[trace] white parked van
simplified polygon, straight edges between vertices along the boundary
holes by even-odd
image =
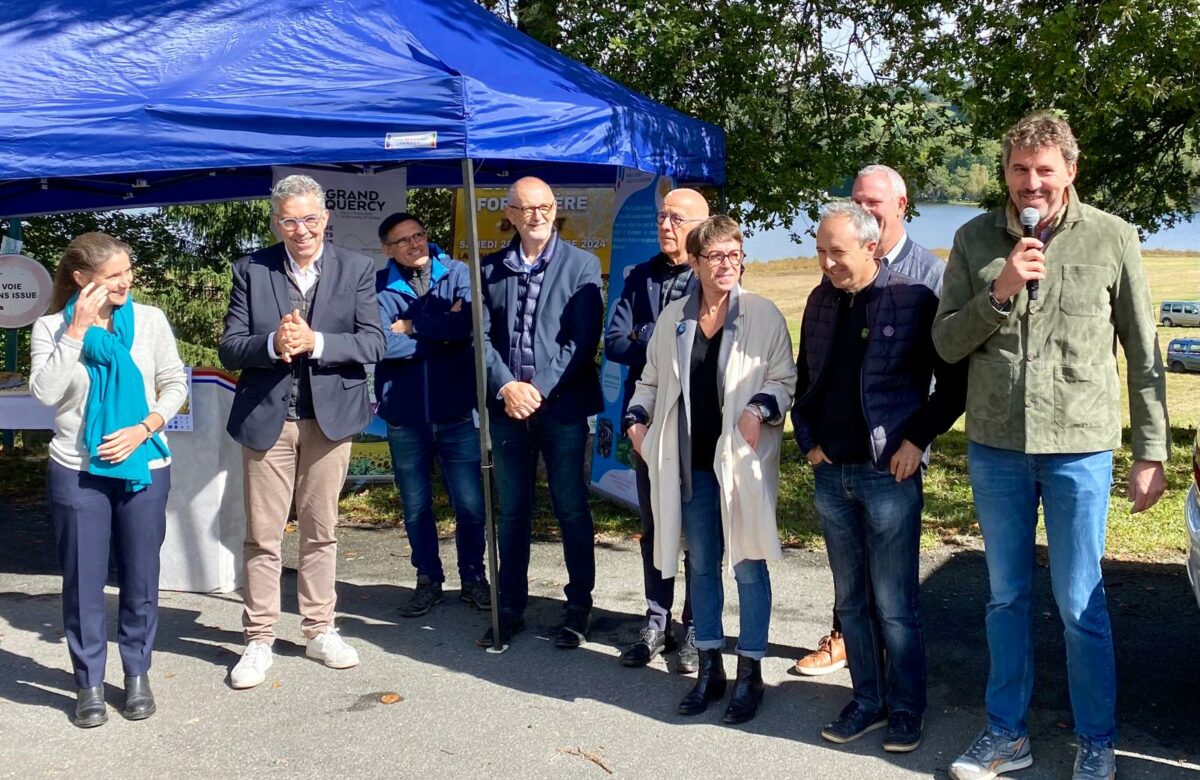
[[[1160,321],[1163,326],[1200,326],[1200,302],[1192,301],[1168,301],[1162,303],[1160,309]]]

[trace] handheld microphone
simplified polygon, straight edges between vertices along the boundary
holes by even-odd
[[[1022,210],[1020,216],[1020,221],[1023,226],[1023,237],[1035,237],[1036,226],[1040,218],[1038,211],[1034,208],[1030,207]],[[1037,300],[1039,291],[1039,281],[1036,279],[1031,279],[1026,281],[1026,289],[1030,300]]]

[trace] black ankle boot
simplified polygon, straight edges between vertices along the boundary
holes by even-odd
[[[156,712],[156,703],[149,684],[148,675],[125,676],[125,703],[122,713],[124,717],[130,720],[141,720],[149,717]]]
[[[761,661],[739,655],[734,690],[729,704],[723,716],[723,721],[728,724],[739,724],[753,719],[762,700],[764,688],[761,673]]]
[[[102,683],[88,688],[79,688],[77,696],[77,701],[74,722],[79,728],[90,728],[102,725],[107,721],[107,713],[104,698],[104,687]]]
[[[691,690],[679,704],[678,711],[680,715],[695,715],[704,712],[710,702],[719,700],[725,695],[727,680],[723,665],[722,655],[720,649],[707,649],[699,651],[699,669],[696,683]]]

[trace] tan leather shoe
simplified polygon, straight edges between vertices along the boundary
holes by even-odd
[[[840,632],[833,631],[820,639],[817,649],[796,661],[794,668],[797,673],[808,676],[818,676],[832,673],[845,668],[847,664],[844,638]]]

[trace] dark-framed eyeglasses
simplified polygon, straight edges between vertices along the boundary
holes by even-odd
[[[701,218],[686,218],[680,215],[662,211],[655,214],[657,224],[661,224],[665,220],[670,222],[671,226],[676,228],[684,224],[705,221]]]
[[[526,220],[531,219],[535,212],[539,212],[543,217],[548,217],[555,208],[556,203],[550,203],[546,204],[525,206],[517,206],[513,204],[508,204],[508,208],[519,211]]]
[[[743,251],[737,250],[726,252],[713,252],[697,255],[702,259],[711,267],[715,268],[727,261],[732,268],[739,268],[743,263],[746,255]]]
[[[319,226],[324,215],[319,215],[312,214],[299,218],[281,218],[277,221],[281,228],[287,231],[292,232],[298,231],[301,225],[312,231]]]
[[[407,246],[413,244],[419,244],[425,242],[428,234],[424,230],[407,236],[403,236],[391,241],[384,241],[383,244],[386,247],[391,248],[399,246]]]

